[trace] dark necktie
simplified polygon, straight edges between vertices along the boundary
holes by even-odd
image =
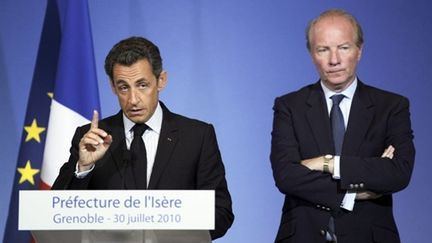
[[[330,116],[331,121],[333,138],[335,150],[335,155],[341,155],[343,140],[344,140],[345,128],[344,120],[343,115],[339,106],[340,103],[345,96],[343,95],[332,95],[331,98],[333,102],[333,105],[331,109]]]
[[[147,163],[146,150],[144,142],[142,138],[143,133],[149,128],[146,124],[135,124],[132,129],[134,132],[134,137],[131,143],[130,149],[131,155],[132,166],[135,184],[137,189],[147,189],[147,184],[146,180],[147,178]]]
[[[339,106],[340,103],[345,96],[343,95],[332,95],[331,98],[333,102],[332,109],[331,107],[330,117],[332,129],[333,138],[335,151],[335,155],[341,155],[342,147],[345,131],[345,127],[343,115]],[[329,228],[330,242],[337,242],[335,231],[335,225],[333,216],[330,216],[329,223]]]

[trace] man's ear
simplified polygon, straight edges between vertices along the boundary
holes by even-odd
[[[159,76],[159,78],[157,83],[158,89],[158,91],[162,91],[165,87],[167,84],[167,73],[166,71],[162,71]]]
[[[359,48],[359,53],[357,59],[359,61],[360,61],[362,54],[363,49],[363,45],[362,44]]]

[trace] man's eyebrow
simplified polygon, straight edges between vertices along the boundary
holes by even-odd
[[[133,83],[149,82],[147,79],[143,78],[142,78],[137,80]]]
[[[120,84],[127,83],[127,82],[121,79],[117,80],[115,80],[114,83],[116,84]]]
[[[343,43],[338,45],[338,46],[349,45],[353,45],[349,42],[345,42]]]

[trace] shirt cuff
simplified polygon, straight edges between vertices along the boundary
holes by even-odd
[[[347,191],[344,197],[340,207],[345,209],[349,211],[353,211],[354,205],[355,204],[356,192],[351,191]]]
[[[76,167],[76,169],[74,173],[76,178],[81,179],[85,178],[94,168],[96,166],[93,164],[90,169],[85,171],[79,172],[79,166],[77,162]]]
[[[340,156],[334,156],[333,160],[334,164],[333,163],[334,168],[333,173],[333,179],[340,179]]]

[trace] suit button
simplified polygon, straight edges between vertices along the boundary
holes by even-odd
[[[348,186],[352,189],[354,189],[354,185],[352,184],[351,184]]]
[[[325,236],[326,233],[325,230],[320,230],[320,234],[323,236]]]
[[[364,188],[364,183],[361,183],[359,184],[360,188]]]
[[[354,188],[358,189],[360,187],[358,186],[360,185],[356,184],[355,183]]]

